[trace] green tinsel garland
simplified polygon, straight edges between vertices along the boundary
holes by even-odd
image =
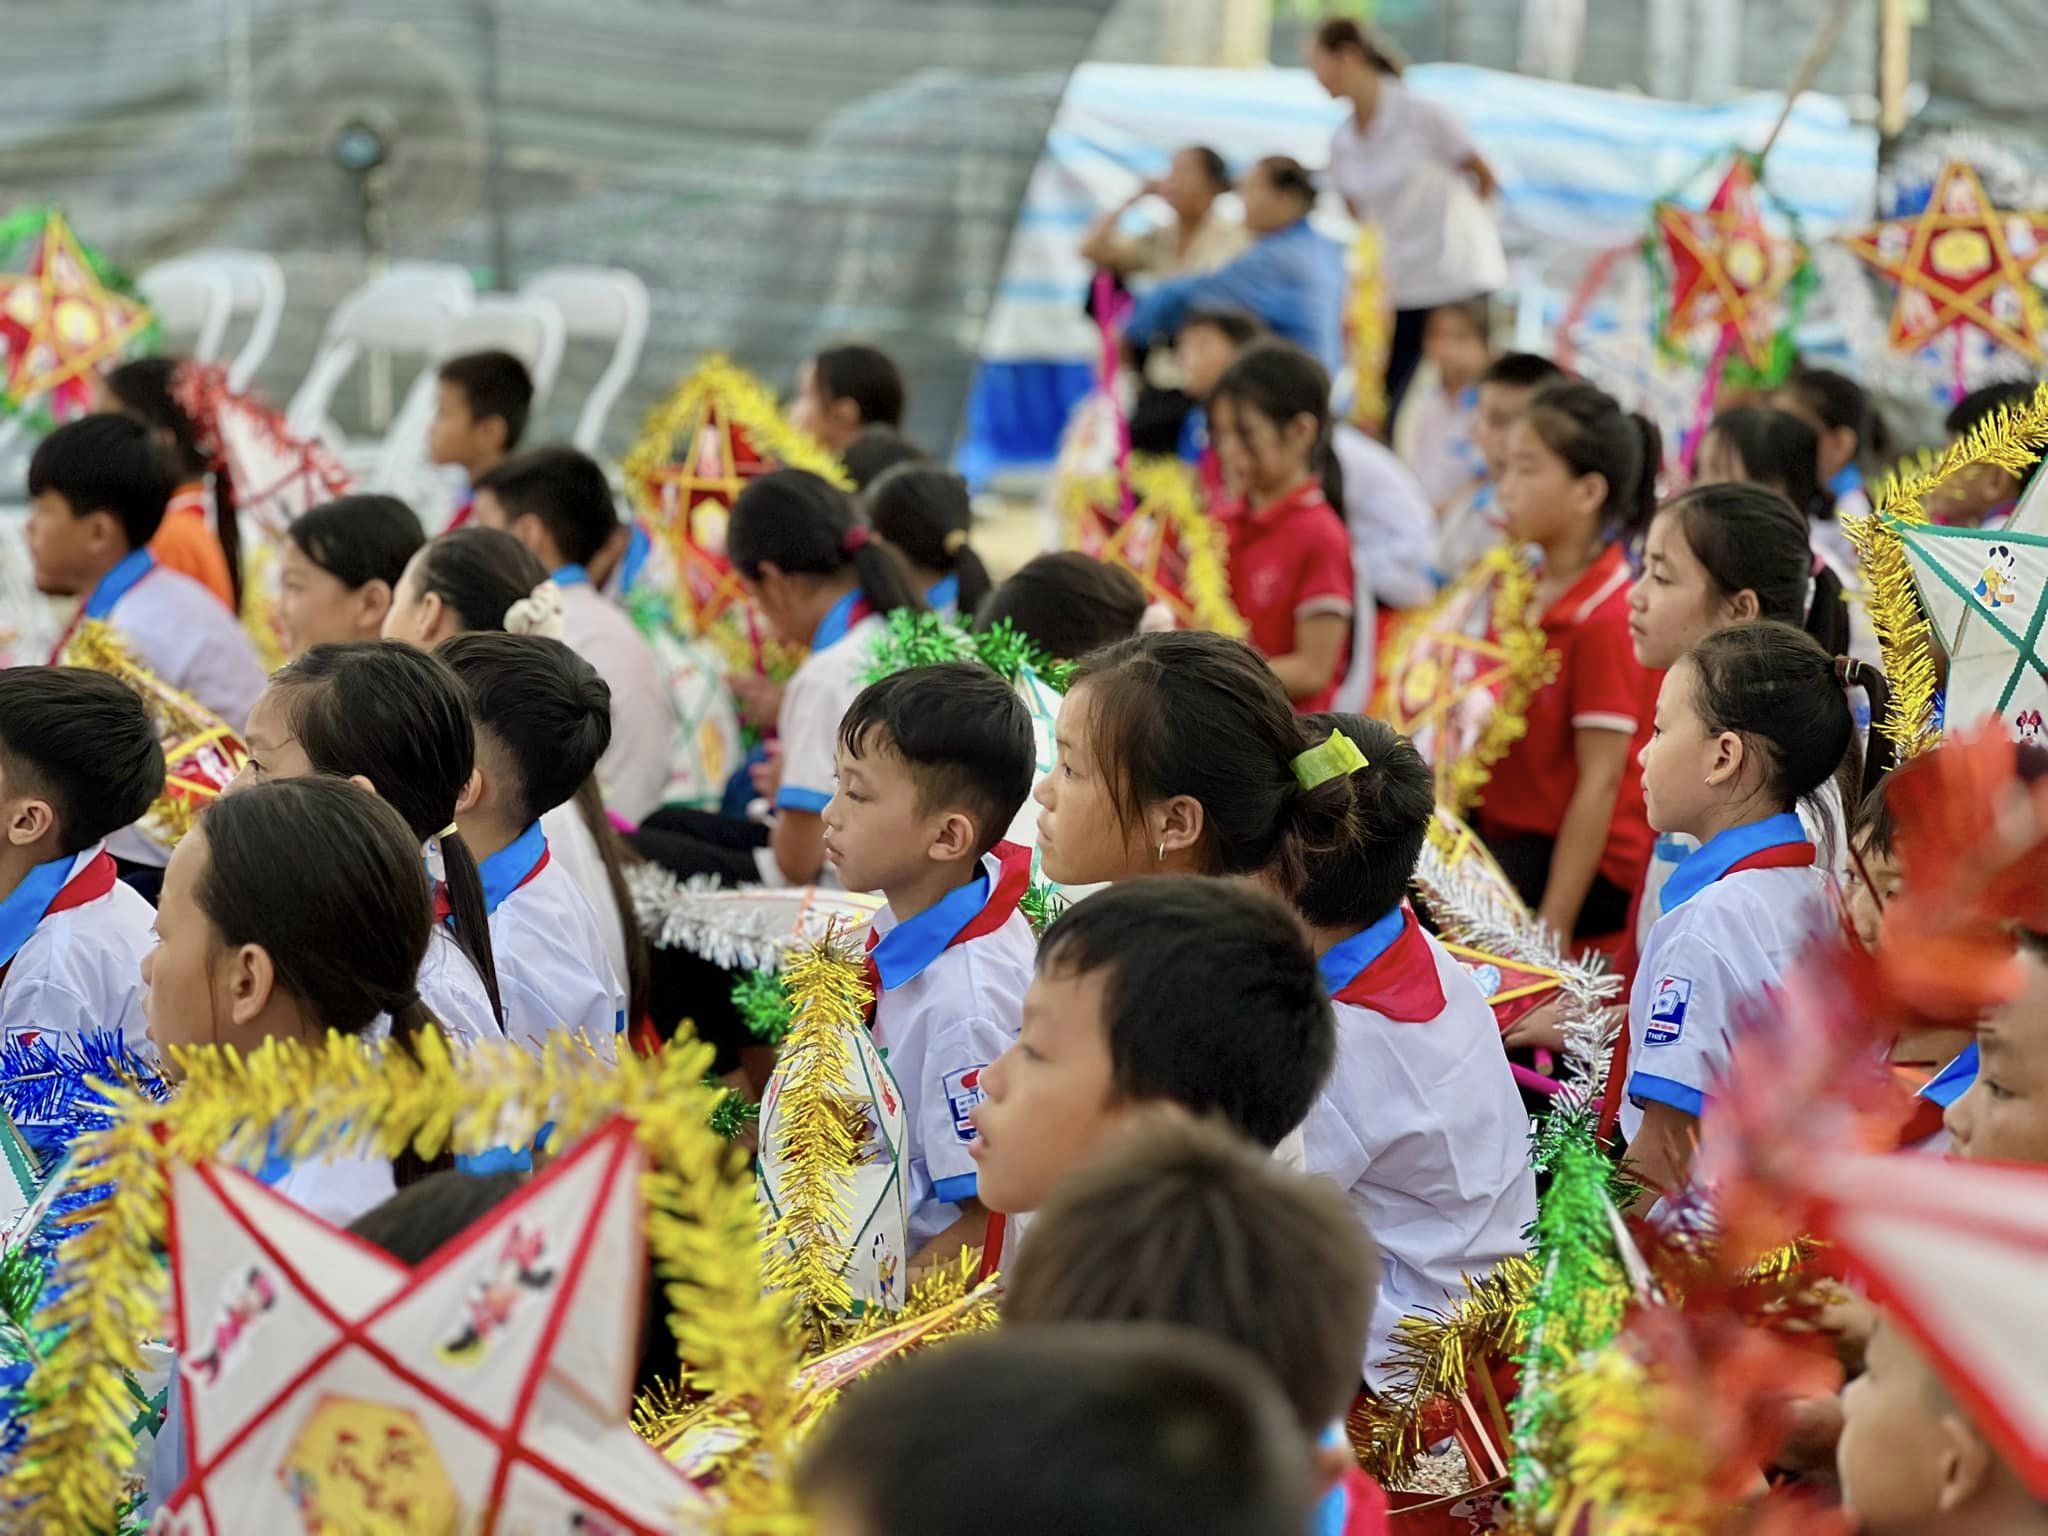
[[[749,1124],[758,1120],[760,1109],[759,1103],[748,1099],[736,1089],[728,1088],[714,1106],[709,1123],[714,1132],[728,1142],[737,1139]],[[707,1086],[718,1086],[715,1077],[706,1077]]]
[[[1033,882],[1019,900],[1018,908],[1026,917],[1035,935],[1042,938],[1045,931],[1072,903],[1044,882]]]
[[[869,684],[906,669],[958,661],[978,661],[1013,683],[1026,667],[1063,693],[1073,671],[1072,664],[1053,659],[1007,620],[999,620],[986,631],[971,632],[936,613],[899,610],[889,615],[883,635],[876,642],[862,680]]]
[[[779,1044],[791,1027],[792,1018],[789,1000],[778,973],[771,971],[754,971],[742,975],[733,988],[732,999],[742,1019],[757,1038],[770,1045]]]

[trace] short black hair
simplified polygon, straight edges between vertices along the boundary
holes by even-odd
[[[1891,775],[1887,775],[1877,780],[1854,809],[1853,838],[1863,851],[1888,860],[1894,856],[1898,831],[1897,820],[1890,806],[1887,790]]]
[[[27,489],[31,498],[53,493],[64,498],[77,518],[104,511],[121,523],[131,549],[147,546],[157,533],[179,480],[178,466],[150,426],[129,414],[92,414],[60,427],[43,439],[30,462]]]
[[[884,424],[864,427],[840,454],[841,463],[857,490],[865,490],[889,470],[906,463],[919,464],[931,462],[929,455],[901,435],[896,428]]]
[[[610,690],[593,668],[562,642],[545,637],[471,632],[445,641],[437,651],[466,687],[477,726],[508,758],[518,781],[515,787],[521,823],[529,823],[572,798],[609,746],[612,732]]]
[[[1481,376],[1481,382],[1513,388],[1535,388],[1566,376],[1565,371],[1554,361],[1541,355],[1525,352],[1508,352],[1494,360]]]
[[[1176,334],[1184,334],[1192,329],[1205,328],[1216,330],[1235,346],[1243,348],[1267,335],[1267,329],[1259,318],[1242,309],[1215,307],[1194,307],[1184,315]]]
[[[1309,1444],[1264,1368],[1239,1350],[1188,1330],[1133,1324],[1016,1326],[923,1352],[851,1388],[845,1407],[829,1416],[804,1458],[798,1485],[808,1503],[832,1502],[872,1536],[1277,1536],[1308,1529],[1314,1496]]]
[[[1985,385],[1966,394],[1951,408],[1944,421],[1945,430],[1953,436],[1959,436],[1972,430],[1991,418],[2002,408],[2017,408],[2032,402],[2039,387],[2033,380],[2010,380]]]
[[[397,1193],[350,1223],[347,1231],[415,1269],[528,1183],[527,1174],[515,1172],[476,1174],[449,1170],[434,1173]]]
[[[827,402],[844,398],[854,402],[863,424],[900,427],[905,408],[906,390],[901,370],[890,356],[873,345],[843,344],[820,350],[813,358],[813,373],[819,397]]]
[[[27,790],[51,801],[63,855],[75,854],[144,816],[163,789],[166,769],[161,742],[139,693],[105,673],[70,667],[26,666],[0,670],[0,762],[15,794]]]
[[[501,350],[489,350],[452,357],[440,366],[438,379],[460,390],[466,397],[473,421],[481,421],[494,416],[505,422],[505,446],[508,451],[518,444],[526,429],[536,390],[527,365],[514,354]]]
[[[620,524],[609,481],[596,461],[573,447],[555,446],[536,449],[506,460],[478,478],[472,488],[477,492],[489,491],[504,510],[508,523],[530,515],[538,519],[566,560],[584,566],[602,552]]]
[[[1227,161],[1221,153],[1209,145],[1194,144],[1186,146],[1179,152],[1188,154],[1196,159],[1214,189],[1219,193],[1229,191],[1232,183]]]
[[[840,722],[839,744],[849,757],[860,758],[875,750],[889,751],[906,762],[916,786],[922,815],[947,806],[963,809],[975,820],[978,858],[1002,840],[1032,787],[1037,751],[1029,711],[1015,689],[987,667],[967,661],[908,668],[870,684],[853,702]]]
[[[1148,604],[1147,593],[1136,577],[1123,567],[1108,564],[1079,551],[1063,551],[1036,556],[1000,585],[979,608],[974,627],[983,633],[1004,620],[1056,660],[1071,661],[1136,633]]]
[[[409,562],[427,541],[419,520],[404,501],[388,495],[360,494],[341,497],[310,509],[287,526],[287,534],[304,557],[352,590],[379,579],[395,591]]]
[[[1399,905],[1407,892],[1435,811],[1434,789],[1430,769],[1411,742],[1383,721],[1356,715],[1331,713],[1308,716],[1304,724],[1318,740],[1339,732],[1359,747],[1369,766],[1350,774],[1358,837],[1340,848],[1308,857],[1307,877],[1296,903],[1309,924],[1325,928],[1372,924]]]
[[[1263,1146],[1274,1147],[1305,1119],[1333,1066],[1335,1019],[1303,926],[1283,904],[1246,882],[1208,877],[1160,877],[1119,884],[1067,909],[1046,932],[1038,953],[1037,968],[1047,974],[1105,974],[1104,1008],[1114,1089],[1123,1100],[1170,1102],[1198,1113],[1214,1113]]]

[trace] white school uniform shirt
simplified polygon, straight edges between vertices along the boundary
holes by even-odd
[[[1392,451],[1353,426],[1339,422],[1331,440],[1341,472],[1345,522],[1350,533],[1356,561],[1379,605],[1404,610],[1425,605],[1437,595],[1433,574],[1439,524],[1432,503],[1415,475]]]
[[[1845,882],[1850,866],[1850,839],[1839,786],[1832,778],[1817,791],[1811,802],[1801,802],[1796,812],[1807,840],[1831,853],[1829,871],[1838,888]],[[1665,912],[1663,891],[1673,872],[1701,846],[1696,839],[1681,833],[1658,834],[1645,873],[1635,930],[1637,955],[1644,953],[1651,930]]]
[[[309,1160],[263,1168],[257,1175],[277,1193],[334,1226],[346,1227],[396,1194],[395,1178],[389,1159],[344,1157],[325,1162]]]
[[[1810,941],[1838,921],[1831,880],[1810,862],[1816,854],[1798,817],[1785,813],[1714,836],[1674,871],[1662,890],[1665,914],[1650,931],[1629,1000],[1629,1077],[1620,1121],[1624,1136],[1634,1139],[1647,1104],[1660,1102],[1697,1118],[1726,1071],[1744,1010],[1795,965]],[[1802,850],[1809,863],[1735,870],[1744,859],[1781,853],[1797,859]]]
[[[630,975],[623,922],[600,848],[574,800],[545,813],[539,820],[553,861],[564,869],[589,904],[602,933],[606,958],[614,974],[623,984]]]
[[[154,945],[154,911],[132,888],[115,878],[103,843],[36,867],[0,905],[0,963],[6,967],[0,986],[0,1037],[9,1040],[56,1034],[77,1039],[89,1033],[117,1032],[131,1049],[147,1051],[140,963]],[[104,883],[105,891],[55,912],[49,909],[67,894],[74,900]]]
[[[1529,1123],[1505,1056],[1494,1015],[1470,975],[1419,924],[1405,904],[1324,954],[1319,966],[1335,1004],[1337,1049],[1334,1069],[1305,1121],[1306,1169],[1340,1185],[1381,1256],[1381,1278],[1362,1370],[1369,1385],[1384,1389],[1397,1324],[1404,1315],[1444,1308],[1503,1259],[1528,1252],[1524,1232],[1536,1216],[1535,1182],[1528,1161]]]
[[[567,565],[553,572],[552,579],[561,590],[565,643],[594,668],[611,690],[612,737],[596,768],[607,806],[635,823],[659,808],[676,761],[681,757],[680,725],[662,668],[653,649],[628,615],[594,588],[580,565]]]
[[[1410,468],[1433,508],[1441,508],[1468,490],[1487,473],[1485,463],[1471,435],[1477,407],[1478,385],[1470,385],[1454,393],[1439,382],[1426,391],[1411,388],[1395,428],[1393,444],[1402,461]]]
[[[969,1149],[976,1135],[967,1114],[982,1098],[980,1075],[1016,1040],[1036,955],[1036,938],[1017,904],[1029,884],[1030,851],[1006,843],[984,858],[977,876],[922,913],[899,923],[886,905],[874,916],[868,955],[879,983],[872,1032],[902,1095],[906,1125],[905,1172],[913,1253],[960,1218],[958,1202],[976,1196],[979,1182]]]
[[[864,686],[863,675],[871,661],[874,645],[886,626],[857,589],[843,596],[814,631],[810,653],[787,683],[777,719],[777,733],[781,746],[781,780],[773,803],[776,809],[820,814],[833,796],[836,780],[836,745],[840,720]],[[754,851],[763,884],[778,887],[788,885],[770,847]],[[826,864],[813,884],[837,889],[836,872]]]
[[[416,990],[428,1013],[452,1044],[471,1045],[484,1041],[505,1038],[481,976],[448,927],[437,923],[430,932],[428,948],[418,973]],[[392,1023],[390,1014],[379,1014],[366,1032],[373,1039],[389,1039]]]
[[[505,1037],[538,1050],[557,1032],[577,1033],[603,1059],[616,1060],[617,1038],[627,1025],[625,992],[605,956],[602,934],[594,912],[566,871],[549,857],[549,846],[537,821],[509,845],[479,863],[505,1017]]]

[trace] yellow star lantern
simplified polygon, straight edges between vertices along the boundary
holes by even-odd
[[[1700,329],[1717,332],[1721,348],[1738,349],[1746,362],[1761,374],[1770,368],[1779,335],[1786,324],[1789,289],[1805,260],[1805,249],[1795,240],[1780,238],[1767,227],[1760,205],[1756,162],[1748,155],[1737,155],[1703,211],[1667,200],[1655,208],[1656,231],[1672,270],[1670,304],[1661,339],[1668,347]]]
[[[1887,338],[1892,349],[1907,353],[1925,347],[1945,333],[1954,333],[1960,345],[1965,330],[1976,329],[1996,347],[2013,351],[2037,366],[2045,360],[2044,339],[2048,339],[2048,312],[2033,274],[2048,260],[2048,211],[1997,209],[1973,166],[1959,159],[1942,166],[1925,208],[1915,215],[1891,219],[1844,239],[1850,250],[1898,286]]]
[[[128,294],[79,241],[61,212],[40,208],[0,224],[0,249],[13,248],[22,269],[0,272],[0,410],[10,415],[35,410],[57,422],[72,420],[94,408],[94,378],[152,326],[151,312],[140,300]]]

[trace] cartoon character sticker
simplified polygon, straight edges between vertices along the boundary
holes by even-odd
[[[278,1295],[276,1284],[261,1267],[251,1267],[224,1298],[221,1315],[212,1328],[205,1348],[188,1360],[184,1367],[189,1377],[208,1389],[216,1385],[237,1361],[237,1346],[259,1320],[275,1306]]]
[[[897,1291],[899,1256],[890,1249],[885,1232],[877,1232],[872,1243],[872,1254],[879,1291],[879,1304],[885,1310],[897,1310],[901,1304]]]
[[[513,1319],[525,1294],[547,1291],[558,1275],[556,1268],[545,1263],[546,1237],[542,1231],[514,1223],[495,1264],[482,1275],[463,1304],[464,1316],[454,1331],[437,1349],[438,1356],[450,1365],[469,1366],[481,1362],[490,1340]]]
[[[2019,712],[2014,718],[2013,723],[2020,744],[2035,745],[2043,744],[2044,733],[2048,733],[2048,722],[2044,722],[2043,712],[2036,707]]]
[[[2018,596],[2014,581],[2017,571],[2017,558],[2009,545],[1999,544],[1991,547],[1987,553],[1987,563],[1974,591],[1994,610],[2015,602]]]

